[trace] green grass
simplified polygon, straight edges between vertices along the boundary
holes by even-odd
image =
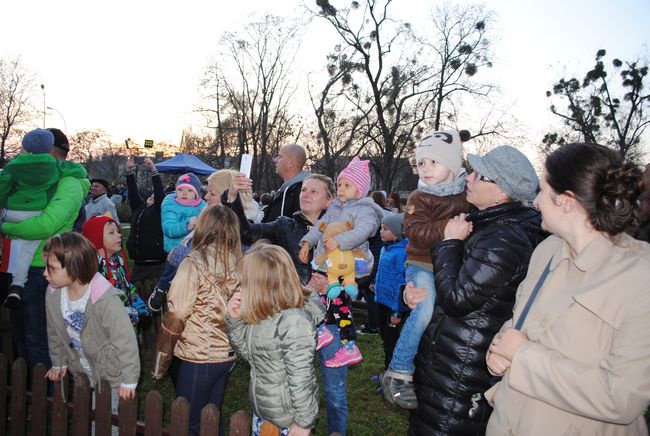
[[[350,367],[348,373],[348,431],[350,435],[376,435],[380,432],[389,435],[406,433],[408,417],[407,412],[387,403],[381,394],[376,393],[377,383],[370,380],[371,376],[383,370],[383,350],[381,340],[377,335],[359,336],[357,342],[364,356],[364,360],[359,364]],[[251,411],[248,399],[249,367],[245,361],[239,360],[229,379],[222,408],[223,414],[228,420],[237,410],[243,410],[249,415]],[[147,355],[143,360],[143,374],[138,390],[138,414],[140,418],[144,415],[144,401],[147,393],[152,390],[160,391],[164,401],[164,424],[168,424],[171,404],[175,397],[174,389],[168,377],[155,383],[149,375],[150,361]],[[320,417],[314,435],[327,435],[326,410],[322,389],[320,389]],[[320,387],[320,376],[318,369],[318,362],[314,360]]]
[[[408,412],[386,402],[381,394],[375,392],[378,384],[370,380],[372,376],[382,371],[384,358],[382,342],[378,335],[359,335],[357,343],[365,358],[362,362],[349,368],[347,389],[349,413],[347,431],[352,436],[359,436],[383,434],[390,435],[406,433],[408,419]],[[249,367],[245,361],[239,360],[228,381],[221,414],[228,419],[239,410],[243,410],[250,415],[251,410],[248,399]],[[174,389],[168,377],[156,382],[150,376],[151,357],[143,354],[142,365],[142,375],[138,390],[138,417],[143,420],[145,399],[148,392],[155,389],[162,395],[164,403],[164,425],[168,425],[171,405],[175,397]],[[321,387],[320,392],[320,417],[314,435],[327,435],[325,403]],[[128,237],[129,229],[122,229],[124,244]],[[320,386],[321,386],[318,362],[314,361]],[[129,258],[129,267],[133,266]]]

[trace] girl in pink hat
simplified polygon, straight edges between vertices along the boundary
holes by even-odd
[[[363,161],[355,156],[350,163],[339,175],[337,181],[337,197],[331,204],[323,216],[300,241],[301,247],[300,258],[302,262],[307,263],[310,249],[315,247],[314,258],[326,250],[330,251],[338,248],[343,251],[361,249],[366,255],[359,263],[361,267],[357,272],[358,277],[368,273],[372,270],[373,259],[367,244],[368,239],[377,232],[383,218],[383,212],[368,195],[371,183],[368,160]],[[324,363],[326,367],[339,367],[359,363],[363,357],[355,343],[355,336],[350,309],[347,303],[349,298],[358,296],[358,288],[356,283],[344,282],[344,286],[337,282],[328,283],[326,299],[327,315],[328,324],[338,324],[343,345],[333,357]],[[351,221],[354,227],[324,241],[323,234],[319,228],[321,223],[331,223]],[[333,341],[333,335],[324,324],[319,325],[317,350]],[[326,273],[328,268],[327,262],[319,265],[313,265],[316,271]]]

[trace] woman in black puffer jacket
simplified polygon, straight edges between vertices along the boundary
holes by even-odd
[[[491,386],[492,378],[486,367],[485,356],[491,340],[506,319],[511,318],[517,287],[526,274],[530,257],[534,248],[544,238],[539,212],[525,205],[534,200],[539,182],[532,165],[522,153],[507,145],[493,150],[481,158],[470,154],[469,161],[475,171],[468,176],[467,200],[475,207],[469,215],[462,214],[450,220],[445,229],[445,238],[432,252],[437,294],[433,319],[421,339],[417,356],[414,380],[419,406],[411,415],[409,433],[416,435],[483,435],[491,410],[482,394]],[[412,306],[420,300],[422,290],[409,287],[405,292],[405,300]]]

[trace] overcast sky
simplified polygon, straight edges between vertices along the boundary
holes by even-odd
[[[47,111],[46,125],[63,128],[63,115],[69,133],[84,129],[104,129],[119,143],[129,136],[140,144],[146,139],[179,143],[183,128],[197,118],[191,113],[198,101],[197,86],[222,32],[240,28],[250,21],[250,14],[266,12],[281,16],[293,15],[303,1],[275,0],[241,0],[237,2],[141,0],[103,2],[75,0],[8,0],[2,4],[3,19],[0,28],[0,56],[20,55],[25,66],[37,75],[34,92],[43,100],[39,84],[44,83],[46,104],[59,112]],[[484,3],[497,14],[494,46],[495,66],[491,73],[498,81],[506,101],[511,102],[513,114],[520,120],[526,135],[533,141],[539,141],[552,122],[545,93],[562,74],[582,76],[593,63],[595,52],[601,48],[624,60],[648,55],[650,0],[491,0]],[[337,40],[320,19],[307,28],[307,39],[317,44],[297,61],[306,72],[322,69],[326,53]],[[416,27],[425,26],[429,9],[437,3],[432,0],[396,0],[393,10]],[[341,1],[331,0],[335,6],[344,5]]]

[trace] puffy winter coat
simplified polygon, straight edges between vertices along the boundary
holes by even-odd
[[[433,318],[421,339],[416,360],[415,383],[419,406],[411,415],[409,433],[419,435],[476,435],[484,433],[491,409],[482,395],[491,386],[492,378],[486,367],[485,354],[493,337],[505,321],[511,318],[517,287],[526,275],[530,258],[535,246],[546,236],[540,227],[540,216],[537,210],[512,202],[481,210],[473,210],[470,215],[474,230],[466,240],[450,239],[439,243],[433,250],[433,257],[437,296]]]
[[[30,266],[41,267],[45,266],[42,256],[42,249],[49,237],[67,231],[71,231],[78,215],[84,198],[90,187],[90,182],[86,179],[81,179],[74,177],[62,177],[58,184],[54,195],[41,215],[32,217],[16,223],[6,222],[2,223],[2,232],[12,238],[41,241]]]
[[[233,203],[228,203],[227,199],[228,193],[228,189],[222,194],[221,201],[222,205],[226,206],[234,211],[238,217],[240,225],[241,240],[243,244],[252,244],[261,239],[268,239],[272,244],[277,245],[285,249],[289,254],[296,268],[302,283],[307,284],[311,277],[312,270],[309,263],[306,264],[301,262],[298,257],[300,248],[299,240],[309,231],[313,224],[299,211],[295,212],[292,218],[281,216],[274,221],[257,224],[250,223],[246,216],[239,195]]]
[[[164,238],[164,249],[167,254],[175,247],[180,244],[184,237],[191,233],[188,227],[190,218],[197,217],[206,206],[206,202],[202,200],[197,206],[185,206],[180,204],[175,201],[176,194],[174,193],[166,196],[163,201],[161,208],[161,213],[162,227]]]
[[[302,428],[314,428],[318,415],[318,386],[313,362],[316,343],[316,325],[321,322],[325,314],[325,309],[316,294],[311,294],[304,307],[284,310],[258,324],[246,324],[242,318],[227,318],[227,328],[231,343],[236,352],[250,363],[251,372],[250,376],[249,397],[254,413],[280,427],[288,427],[294,422]]]
[[[350,220],[354,225],[353,229],[337,234],[334,238],[337,242],[341,250],[351,250],[361,247],[368,252],[367,258],[372,258],[368,245],[368,241],[379,229],[384,216],[383,210],[369,197],[362,198],[343,202],[338,199],[334,200],[327,209],[325,213],[301,240],[300,244],[307,241],[311,248],[315,247],[314,258],[325,251],[322,240],[323,233],[319,230],[320,223],[327,223],[344,222]],[[322,269],[325,273],[326,266],[322,265]]]
[[[405,263],[407,255],[406,251],[406,247],[409,241],[406,238],[383,247],[379,259],[377,273],[375,277],[375,301],[391,309],[395,312],[401,312],[406,309],[400,300],[400,287],[405,284]]]
[[[416,189],[408,196],[404,217],[404,233],[409,240],[407,251],[409,261],[429,264],[431,260],[431,250],[435,244],[443,239],[444,229],[449,219],[461,213],[467,213],[470,208],[465,192],[446,196],[435,195]]]

